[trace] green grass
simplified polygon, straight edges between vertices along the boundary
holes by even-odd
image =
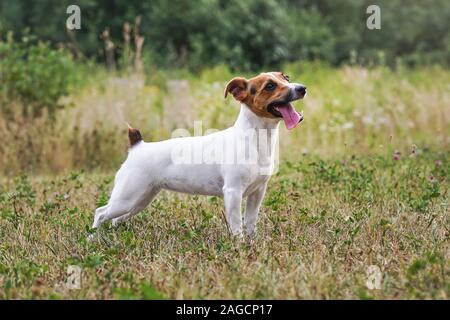
[[[153,70],[145,75],[93,72],[93,80],[72,91],[65,104],[72,107],[56,111],[55,117],[24,118],[16,102],[6,101],[14,112],[9,115],[0,114],[0,230],[0,298],[72,299],[89,298],[145,299],[166,298],[268,298],[445,299],[450,297],[449,266],[450,251],[449,228],[450,108],[450,72],[442,66],[391,70],[381,67],[369,69],[358,66],[346,66],[336,69],[320,63],[287,64],[282,70],[308,87],[308,96],[294,105],[304,111],[305,121],[293,131],[280,130],[280,171],[271,179],[261,212],[256,239],[240,241],[229,236],[223,217],[223,200],[215,197],[197,197],[164,192],[143,212],[127,223],[114,227],[105,224],[95,242],[87,242],[95,208],[108,202],[114,175],[126,155],[126,121],[140,129],[146,141],[168,139],[175,128],[192,129],[194,120],[201,120],[203,132],[210,128],[222,129],[234,124],[239,106],[232,98],[222,99],[226,82],[236,75],[223,65],[195,74],[182,70],[175,71]],[[72,264],[82,267],[81,289],[72,290],[66,287],[67,270]],[[382,272],[380,289],[369,290],[370,270],[377,267]]]
[[[195,74],[182,70],[176,71],[152,70],[145,75],[127,74],[110,74],[94,69],[84,87],[75,89],[63,102],[68,108],[56,111],[54,119],[44,114],[38,119],[23,118],[20,112],[21,107],[8,100],[13,114],[7,116],[0,113],[0,173],[11,177],[26,172],[35,174],[62,173],[71,170],[101,170],[107,172],[115,171],[123,160],[127,145],[125,121],[140,129],[146,142],[169,139],[174,129],[183,128],[193,131],[194,121],[201,121],[203,133],[208,129],[225,129],[233,124],[239,111],[239,104],[231,97],[224,99],[223,92],[227,82],[233,77],[241,74],[232,72],[223,65]],[[303,62],[286,65],[282,70],[291,76],[291,80],[307,84],[308,94],[304,100],[294,103],[299,111],[304,110],[305,121],[295,130],[289,132],[281,125],[281,151],[284,158],[296,161],[305,153],[313,154],[328,159],[344,157],[351,153],[362,155],[382,154],[397,149],[404,152],[414,144],[422,148],[450,149],[450,89],[450,71],[442,67],[424,67],[413,70],[403,69],[392,70],[381,67],[370,69],[357,66],[344,66],[338,69],[319,63]],[[243,75],[251,77],[256,73]]]
[[[401,155],[398,160],[393,159],[392,154],[337,157],[328,161],[310,154],[293,161],[283,161],[278,174],[271,179],[260,217],[256,239],[239,241],[229,236],[222,216],[223,204],[221,198],[189,196],[163,192],[143,213],[115,228],[108,224],[100,229],[98,238],[93,242],[87,241],[95,207],[106,202],[112,185],[113,174],[100,174],[77,172],[55,177],[21,177],[3,180],[0,189],[0,298],[63,299],[97,298],[138,299],[218,298],[279,299],[446,299],[450,297],[448,184],[450,157],[449,151],[420,149]],[[68,265],[79,265],[82,269],[81,288],[71,290],[65,287]],[[369,290],[366,285],[368,267],[378,265],[382,273],[381,289]]]

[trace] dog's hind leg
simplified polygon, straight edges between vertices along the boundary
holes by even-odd
[[[126,194],[120,197],[114,197],[112,196],[106,208],[97,211],[94,219],[93,228],[98,228],[102,224],[108,220],[121,218],[127,216],[132,216],[140,212],[144,208],[145,208],[149,201],[148,199],[148,195],[145,193],[138,194],[134,193],[132,197],[128,197],[128,191]]]
[[[125,201],[121,200],[111,199],[109,203],[105,209],[99,210],[97,208],[92,228],[97,228],[101,226],[105,222],[109,220],[129,214],[134,214],[142,210],[142,207],[129,200]]]
[[[108,205],[106,205],[101,207],[100,207],[96,209],[94,218],[94,222],[92,228],[97,228],[99,223],[99,217],[104,214],[107,210],[108,209]]]
[[[154,189],[153,185],[149,185],[145,178],[143,178],[142,172],[137,171],[123,170],[125,168],[121,168],[116,176],[115,184],[111,196],[107,205],[96,210],[93,226],[93,228],[97,228],[106,221],[120,217],[127,214],[136,214],[146,206],[150,200]]]
[[[112,223],[114,226],[118,224],[126,221],[147,207],[149,203],[153,200],[160,190],[158,187],[158,189],[154,188],[149,194],[140,205],[139,207],[132,211],[123,215],[113,219]]]

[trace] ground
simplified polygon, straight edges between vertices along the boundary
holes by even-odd
[[[200,298],[251,299],[448,299],[450,295],[448,182],[450,155],[448,151],[415,148],[409,152],[391,154],[346,156],[327,160],[306,153],[295,161],[283,160],[279,172],[271,179],[258,224],[256,238],[240,240],[229,236],[223,218],[223,202],[221,198],[162,193],[145,211],[124,224],[114,227],[108,224],[101,228],[95,241],[87,242],[95,208],[106,203],[115,172],[101,173],[76,171],[55,176],[25,176],[2,180],[0,187],[0,298],[52,299],[135,298],[196,299]],[[78,289],[70,289],[68,266],[80,266],[82,280]]]

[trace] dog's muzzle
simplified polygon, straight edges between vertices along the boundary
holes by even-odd
[[[275,101],[272,101],[267,107],[268,112],[269,112],[276,117],[282,118],[281,114],[278,110],[278,106],[286,105],[291,103],[292,102],[297,100],[302,99],[306,96],[307,92],[307,87],[301,84],[292,84],[288,94],[283,98]],[[301,116],[301,120],[299,122],[303,121],[303,116]]]
[[[268,112],[274,116],[279,118],[283,118],[287,129],[291,130],[303,121],[303,114],[297,112],[291,102],[304,98],[306,94],[306,86],[299,84],[291,84],[291,87],[288,93],[284,98],[276,100],[271,102],[267,107]]]
[[[306,86],[302,85],[295,85],[294,90],[295,91],[297,96],[299,96],[299,99],[303,98],[306,94],[307,91],[305,90],[307,89]]]

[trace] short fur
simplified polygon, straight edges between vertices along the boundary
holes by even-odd
[[[164,141],[148,143],[143,141],[139,130],[129,127],[129,138],[131,147],[127,158],[117,173],[112,193],[108,204],[97,209],[94,216],[93,228],[97,228],[106,221],[112,219],[113,224],[126,220],[143,210],[162,189],[186,193],[220,196],[224,198],[226,221],[233,235],[242,235],[243,231],[241,208],[242,202],[247,199],[244,216],[245,230],[251,236],[255,231],[257,218],[271,172],[263,173],[267,167],[272,168],[275,162],[275,146],[277,142],[280,117],[270,107],[275,103],[284,103],[303,98],[307,88],[299,84],[290,83],[288,78],[279,71],[261,74],[248,80],[242,77],[236,77],[227,84],[224,95],[232,94],[241,105],[240,113],[234,125],[227,129],[207,135],[172,139]],[[244,145],[250,153],[256,154],[256,162],[248,163],[205,163],[207,162],[176,163],[173,156],[177,150],[194,145],[208,151],[224,141],[228,145]],[[260,135],[246,137],[242,134],[243,130],[254,130],[263,133],[270,147],[268,151],[262,152],[258,146]],[[274,89],[269,91],[266,86],[270,82],[274,83]]]

